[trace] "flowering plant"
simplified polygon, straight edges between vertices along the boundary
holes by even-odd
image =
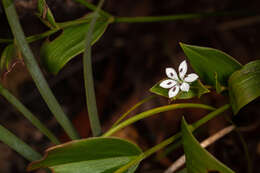
[[[188,92],[190,88],[190,84],[198,79],[198,75],[194,73],[193,73],[186,75],[187,71],[187,64],[185,59],[179,66],[178,71],[179,71],[179,75],[178,76],[174,68],[166,68],[166,74],[169,79],[167,79],[161,82],[160,85],[162,88],[169,89],[168,95],[170,99],[174,97],[178,94],[180,90],[184,92]]]

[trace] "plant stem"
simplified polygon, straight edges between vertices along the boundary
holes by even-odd
[[[45,135],[55,144],[60,144],[59,140],[52,134],[52,132],[47,129],[36,117],[36,116],[31,113],[19,100],[15,97],[6,89],[0,84],[0,94],[4,96],[14,107],[18,110],[38,129]]]
[[[155,98],[155,95],[152,95],[152,96],[145,98],[136,104],[132,107],[118,119],[112,126],[112,128],[116,126],[118,124],[125,118],[126,118],[127,115],[140,106],[153,98]]]
[[[4,127],[1,124],[0,127],[0,141],[1,141],[6,144],[11,148],[17,152],[22,156],[28,160],[31,161],[38,160],[42,157],[39,153],[35,151],[28,145],[12,133]]]
[[[95,11],[98,7],[84,0],[74,0],[77,2],[85,6],[91,10]],[[100,14],[106,17],[110,17],[113,16],[109,13],[101,9],[99,11]]]
[[[216,111],[212,112],[198,121],[192,124],[192,128],[195,129],[196,129],[204,124],[215,117],[216,116],[228,109],[230,106],[231,105],[227,104],[217,109]]]
[[[140,155],[135,159],[130,162],[117,170],[115,173],[122,173],[124,172],[132,166],[137,164],[144,159],[148,157],[158,151],[165,147],[171,143],[176,141],[177,140],[182,136],[181,132],[178,132],[178,133],[160,143],[149,149]],[[229,105],[228,104],[221,107],[210,113],[201,119],[191,125],[190,127],[192,127],[191,130],[192,132],[198,128],[205,123],[213,118],[226,110],[231,106]],[[177,141],[174,145],[174,148],[181,145],[181,141]]]
[[[83,54],[83,61],[84,79],[85,89],[87,106],[88,110],[88,114],[93,135],[93,136],[97,136],[101,135],[102,131],[99,118],[98,113],[96,102],[95,91],[94,87],[93,74],[92,68],[91,53],[91,46],[92,34],[98,17],[98,13],[101,7],[104,2],[104,0],[100,0],[97,8],[96,8],[90,23],[89,29],[86,35],[86,47]]]
[[[248,148],[247,144],[241,133],[236,129],[235,131],[237,134],[241,142],[243,150],[244,150],[245,154],[245,158],[247,161],[247,173],[253,173],[253,168],[252,163],[248,149]]]
[[[4,9],[6,13],[9,24],[13,33],[15,39],[19,48],[23,54],[25,63],[40,93],[51,111],[61,125],[67,133],[72,139],[78,139],[79,137],[73,126],[69,120],[66,116],[58,102],[49,87],[39,67],[27,42],[26,41],[25,37],[18,19],[18,17],[12,0],[4,0],[2,1],[3,3]]]
[[[1,37],[0,42],[1,43],[13,43],[13,39],[2,39]]]
[[[180,14],[161,16],[148,16],[130,17],[115,17],[115,23],[137,23],[154,22],[173,21],[177,20],[181,20],[192,19],[209,17],[224,16],[229,16],[248,15],[255,15],[255,13],[246,11],[235,11],[233,12],[218,12],[200,13],[194,13]]]
[[[210,110],[214,110],[216,109],[212,107],[207,105],[201,104],[183,103],[181,104],[173,104],[165,106],[163,106],[152,109],[149,110],[136,115],[135,116],[128,119],[119,124],[113,128],[112,128],[106,132],[103,136],[104,137],[110,136],[111,135],[117,131],[137,121],[148,117],[158,113],[165,112],[171,110],[186,108],[200,108]]]

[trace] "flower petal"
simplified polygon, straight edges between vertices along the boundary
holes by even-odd
[[[190,87],[190,85],[188,83],[184,82],[183,82],[180,87],[181,91],[188,92]]]
[[[185,82],[193,82],[198,79],[199,76],[197,74],[193,73],[190,74],[186,77],[184,79]]]
[[[168,78],[176,80],[179,80],[178,76],[176,72],[173,68],[166,68],[166,74]]]
[[[183,62],[182,61],[180,65],[179,66],[179,70],[178,68],[179,72],[179,76],[181,79],[182,81],[187,72],[187,64],[185,59]]]
[[[167,89],[171,88],[177,84],[177,82],[171,79],[166,79],[168,80],[165,80],[160,83],[160,87]]]
[[[170,89],[168,93],[169,98],[173,98],[174,97],[178,94],[179,90],[179,86],[177,85],[176,85]]]

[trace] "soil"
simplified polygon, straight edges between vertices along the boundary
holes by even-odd
[[[242,15],[213,17],[153,23],[119,23],[111,24],[101,38],[93,47],[93,66],[96,94],[99,113],[101,120],[103,131],[107,130],[118,117],[142,99],[150,95],[149,89],[160,80],[165,77],[164,69],[170,66],[176,69],[185,56],[179,45],[180,42],[194,45],[212,47],[224,51],[243,64],[259,59],[260,55],[259,47],[260,43],[260,24],[259,11],[260,1],[254,0],[249,1],[235,0],[220,1],[206,0],[191,1],[185,0],[166,1],[150,0],[120,0],[110,0],[105,2],[103,9],[117,16],[149,16],[222,11],[247,11],[257,14],[248,16]],[[209,147],[209,151],[220,160],[238,173],[248,172],[248,162],[245,156],[245,152],[239,136],[240,134],[246,143],[253,172],[260,170],[260,113],[258,109],[260,105],[259,98],[241,110],[239,114],[234,117],[230,111],[211,121],[201,128],[196,136],[201,141],[229,124],[224,117],[231,117],[239,127],[237,132],[232,132]],[[80,133],[82,137],[91,137],[91,132],[89,124],[85,102],[82,62],[82,54],[72,60],[56,75],[50,74],[42,67],[51,88],[61,105]],[[131,140],[145,150],[157,144],[180,130],[180,117],[185,116],[189,123],[196,121],[205,115],[206,111],[190,109],[172,111],[148,118],[124,129],[115,135]],[[18,63],[11,71],[2,78],[4,85],[16,96],[51,130],[64,142],[69,140],[50,112],[42,99],[25,67],[22,63]],[[1,96],[0,101],[0,108],[1,112],[0,123],[42,154],[49,147],[53,145]],[[15,0],[16,5],[23,28],[27,36],[44,32],[46,28],[35,15],[37,11],[37,0]],[[70,0],[46,0],[53,13],[56,20],[60,22],[76,19],[90,12],[88,9]],[[0,142],[0,173],[23,173],[29,163],[6,145]],[[144,173],[148,172],[159,173],[163,172],[183,153],[182,149],[177,149],[162,159],[158,159],[160,152],[143,161],[137,172]],[[183,100],[176,102],[194,102],[203,103],[218,107],[228,102],[228,97],[213,93],[203,95],[201,99]],[[0,38],[12,38],[12,36],[4,11],[0,7]],[[158,106],[168,104],[168,100],[161,97],[156,97],[133,112],[132,115]],[[40,47],[44,40],[30,44],[36,57],[40,60],[39,53]],[[1,53],[5,45],[1,43],[0,48]]]

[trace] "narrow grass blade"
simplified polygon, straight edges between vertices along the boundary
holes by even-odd
[[[93,15],[93,17],[90,23],[89,29],[86,35],[86,47],[83,55],[83,59],[84,79],[85,89],[86,95],[86,99],[88,111],[88,113],[90,121],[90,125],[92,130],[93,136],[97,136],[101,135],[101,127],[99,118],[98,113],[96,102],[94,85],[93,78],[92,66],[91,57],[91,45],[92,35],[98,16],[99,9],[100,9],[104,1],[105,0],[100,0],[98,6]]]
[[[17,152],[22,156],[28,160],[30,161],[34,161],[40,159],[42,156],[37,152],[33,150],[30,146],[25,143],[4,127],[1,124],[0,126],[0,141],[1,141],[6,144],[11,148]]]
[[[2,0],[3,4],[6,15],[10,26],[19,48],[23,54],[24,56],[24,61],[38,89],[49,108],[57,120],[72,139],[78,139],[79,137],[76,131],[69,120],[66,116],[58,102],[49,87],[39,67],[27,42],[18,19],[18,17],[12,0]]]
[[[52,132],[47,129],[36,117],[36,116],[31,113],[21,102],[6,89],[0,84],[0,94],[4,96],[12,105],[24,115],[31,123],[45,135],[55,144],[59,144],[60,143],[58,139],[52,134]]]

